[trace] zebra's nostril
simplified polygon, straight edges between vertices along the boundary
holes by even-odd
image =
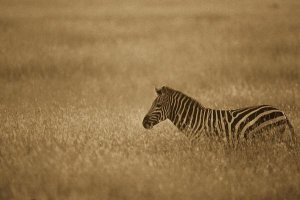
[[[145,129],[149,129],[150,127],[150,125],[146,123],[143,123],[143,125]]]
[[[147,117],[144,118],[142,123],[144,128],[149,129],[151,128],[151,122],[150,124]]]

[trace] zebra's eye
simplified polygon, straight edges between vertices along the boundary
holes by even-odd
[[[161,107],[162,105],[162,103],[157,103],[157,107]]]

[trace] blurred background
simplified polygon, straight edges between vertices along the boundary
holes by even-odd
[[[78,96],[79,100],[109,102],[113,100],[142,108],[152,102],[154,87],[166,85],[190,94],[208,106],[234,107],[250,104],[269,103],[299,105],[299,55],[300,33],[299,24],[299,1],[291,0],[285,2],[272,0],[262,1],[185,1],[71,1],[44,1],[25,0],[23,1],[2,1],[0,22],[1,30],[0,78],[1,84],[1,102],[13,102],[26,98],[34,98],[38,101],[53,101],[61,98],[65,102]]]

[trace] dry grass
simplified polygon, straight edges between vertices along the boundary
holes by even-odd
[[[141,122],[154,97],[154,86],[168,85],[195,97],[204,105],[215,108],[234,108],[265,103],[273,105],[285,111],[299,136],[300,120],[300,27],[300,3],[295,0],[284,1],[189,1],[75,1],[16,0],[1,2],[0,11],[0,199],[293,199],[300,199],[300,144],[292,150],[280,144],[260,143],[234,151],[219,144],[203,141],[198,148],[191,149],[185,137],[168,122],[161,123],[151,131],[144,130]]]

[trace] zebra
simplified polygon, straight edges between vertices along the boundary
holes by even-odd
[[[272,130],[277,128],[281,134],[285,131],[286,126],[288,126],[291,134],[292,141],[295,142],[295,134],[294,129],[290,122],[284,113],[275,107],[268,105],[262,105],[230,110],[220,110],[207,108],[194,99],[181,92],[166,86],[159,89],[155,88],[157,95],[149,111],[144,118],[142,124],[145,129],[150,129],[157,124],[167,119],[168,119],[193,142],[197,141],[203,133],[207,136],[216,136],[235,146],[239,143],[240,140],[246,141],[250,138],[258,133],[262,133],[266,130]]]

